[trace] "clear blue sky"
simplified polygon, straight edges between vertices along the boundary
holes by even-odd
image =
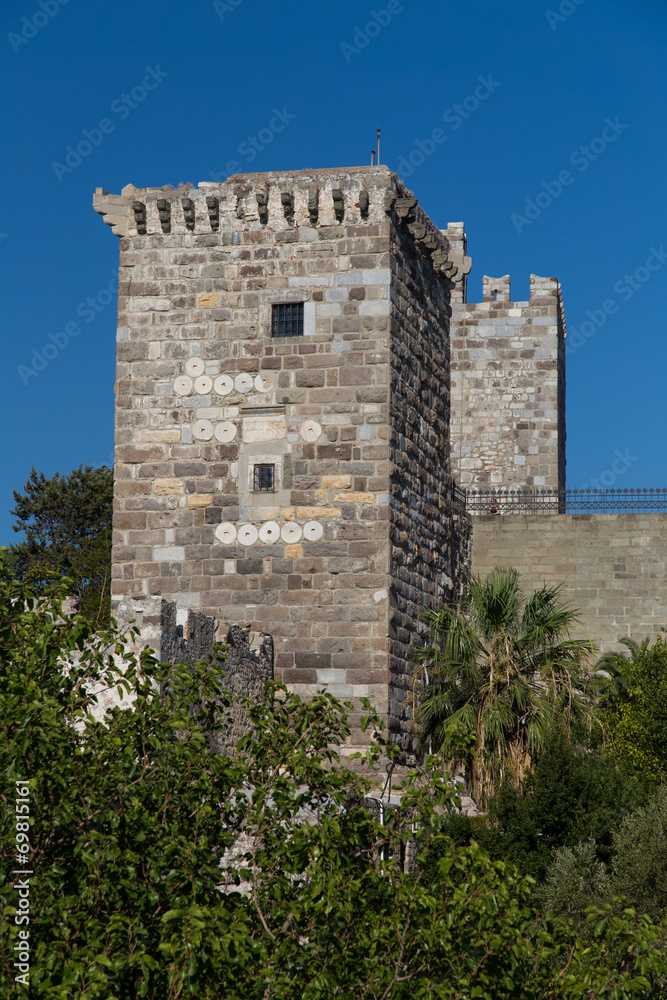
[[[664,400],[666,362],[667,240],[665,160],[667,152],[667,6],[657,0],[471,0],[459,5],[435,0],[317,3],[312,0],[193,0],[134,0],[5,0],[0,18],[4,148],[0,213],[4,407],[0,518],[0,544],[17,539],[10,529],[11,488],[22,488],[32,465],[48,474],[112,460],[115,305],[109,303],[119,241],[90,207],[95,186],[117,193],[126,183],[149,186],[223,177],[231,160],[243,171],[346,166],[368,162],[377,124],[382,126],[382,160],[395,170],[439,127],[447,137],[406,180],[437,224],[465,220],[474,267],[468,298],[480,299],[482,274],[512,274],[514,299],[527,298],[529,273],[560,277],[573,350],[567,362],[568,486],[578,487],[620,466],[619,451],[627,468],[616,475],[615,486],[667,485]],[[494,91],[463,119],[453,106],[472,107],[481,76]],[[65,150],[84,141],[86,129],[96,143],[78,164]],[[289,120],[281,132],[267,133],[276,108]],[[50,357],[40,374],[28,375],[46,346]],[[66,346],[60,334],[69,323],[81,330]],[[267,145],[254,151],[247,138],[261,134]],[[570,181],[558,192],[558,175],[567,170]]]

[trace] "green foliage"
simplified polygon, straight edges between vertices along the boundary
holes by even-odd
[[[554,720],[568,721],[579,714],[583,703],[578,684],[588,647],[585,641],[570,638],[569,630],[577,620],[574,612],[559,601],[559,588],[545,586],[523,601],[517,570],[496,567],[485,580],[474,578],[460,606],[423,612],[430,629],[431,645],[418,650],[417,661],[425,666],[426,685],[417,711],[417,739],[421,750],[441,750],[447,758],[463,759],[471,792],[482,809],[493,790],[506,776],[518,788],[531,759],[544,743],[545,736]]]
[[[15,779],[29,779],[30,996],[36,1000],[175,1000],[191,996],[203,1000],[330,1000],[392,1000],[454,998],[530,1000],[547,997],[623,998],[655,995],[653,984],[667,969],[660,929],[632,913],[591,913],[592,939],[587,945],[562,923],[541,921],[530,903],[532,883],[473,843],[455,845],[446,829],[454,792],[430,769],[411,775],[399,808],[388,811],[383,825],[359,804],[370,783],[339,762],[339,748],[350,733],[344,706],[324,694],[305,704],[276,684],[268,685],[264,702],[250,709],[254,730],[233,760],[209,752],[208,735],[222,725],[216,664],[173,669],[144,653],[138,661],[111,631],[97,637],[85,617],[63,618],[56,599],[49,604],[0,570],[0,760],[4,809],[0,821],[2,923],[0,927],[0,995],[14,995],[17,931]],[[98,722],[92,685],[121,686],[124,700]],[[416,875],[403,874],[396,860],[412,837],[417,851]],[[369,765],[396,749],[381,739],[369,750]],[[436,857],[439,877],[426,884],[419,873]]]
[[[561,730],[554,728],[548,736],[521,793],[506,782],[489,805],[489,826],[481,839],[491,855],[509,861],[539,882],[543,880],[554,851],[562,847],[574,848],[580,841],[595,840],[597,860],[608,862],[613,855],[613,832],[622,816],[646,801],[648,792],[645,786],[629,778],[615,767],[614,762],[578,745]]]
[[[610,676],[598,712],[602,741],[607,753],[640,776],[650,775],[658,780],[667,780],[667,645],[662,636],[658,636],[652,646],[647,638],[640,645],[630,640],[623,641],[630,654],[608,653],[599,660],[596,666]]]
[[[580,935],[591,935],[586,919],[587,907],[614,905],[620,910],[619,904],[613,902],[621,897],[632,905],[636,911],[647,914],[651,919],[664,923],[667,916],[667,786],[660,786],[646,805],[625,815],[613,835],[614,851],[610,866],[603,864],[598,858],[594,839],[586,841],[572,848],[562,848],[556,852],[549,866],[546,881],[538,894],[545,907],[561,918],[571,920]]]
[[[550,864],[545,882],[538,891],[538,896],[546,909],[564,920],[571,921],[578,934],[590,937],[592,928],[586,917],[587,908],[593,906],[601,908],[610,903],[614,896],[611,881],[606,867],[597,857],[595,840],[586,840],[572,847],[562,847],[556,851]]]
[[[646,806],[626,815],[614,835],[615,854],[612,866],[612,881],[615,892],[628,898],[638,911],[646,913],[658,920],[664,920],[667,915],[667,786],[663,785],[658,788]]]
[[[70,581],[70,595],[79,597],[81,613],[102,628],[109,625],[110,604],[111,546],[113,491],[113,471],[105,466],[98,468],[80,466],[68,476],[55,475],[48,478],[33,468],[22,493],[14,491],[15,508],[10,512],[17,518],[12,530],[24,533],[24,539],[10,549],[13,570],[18,579],[41,589],[66,576]]]

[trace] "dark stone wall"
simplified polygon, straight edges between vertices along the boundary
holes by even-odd
[[[418,617],[423,607],[437,608],[455,599],[462,575],[469,565],[469,525],[465,514],[457,514],[451,505],[450,444],[450,298],[452,282],[434,267],[434,254],[420,250],[424,240],[437,244],[446,257],[450,246],[417,205],[408,209],[409,200],[397,204],[396,223],[392,228],[391,409],[390,579],[390,726],[405,741],[410,726],[413,680],[410,658],[411,647],[423,640],[425,631]]]

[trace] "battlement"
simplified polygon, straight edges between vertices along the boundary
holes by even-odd
[[[408,231],[419,255],[431,259],[435,270],[452,283],[461,279],[465,261],[459,255],[458,267],[452,258],[450,242],[418,204],[417,199],[386,166],[345,168],[341,170],[307,170],[233,175],[223,183],[203,182],[197,186],[137,188],[129,184],[116,196],[101,188],[96,189],[92,205],[119,237],[220,234],[220,243],[238,242],[240,231],[272,230],[277,242],[307,242],[335,236],[339,227],[379,225],[390,219]]]

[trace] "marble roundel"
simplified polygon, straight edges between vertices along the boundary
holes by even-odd
[[[200,420],[192,425],[192,433],[194,438],[198,440],[209,441],[213,436],[213,424],[207,420]]]
[[[322,427],[317,421],[311,420],[306,420],[301,424],[300,433],[301,437],[308,442],[313,442],[317,440],[322,432]]]
[[[239,527],[238,532],[238,539],[239,543],[245,546],[249,546],[255,544],[258,539],[258,530],[253,524],[244,524]]]
[[[213,380],[208,375],[202,375],[195,380],[194,386],[196,393],[204,395],[210,393],[213,386]]]
[[[229,443],[237,436],[237,426],[231,421],[224,421],[216,424],[215,433],[216,440],[222,443]]]
[[[185,396],[191,393],[193,386],[193,381],[189,376],[185,375],[176,378],[174,382],[174,389],[175,393],[181,396]]]
[[[265,544],[274,544],[280,539],[280,525],[273,521],[267,521],[259,528],[259,539]]]
[[[281,536],[284,542],[291,544],[298,542],[302,536],[302,527],[294,522],[286,522],[282,527],[281,532]]]
[[[323,527],[321,523],[316,521],[309,521],[304,525],[303,532],[304,538],[308,541],[316,541],[322,538],[323,534]]]
[[[237,530],[235,525],[229,522],[223,522],[216,527],[215,534],[216,537],[222,544],[229,545],[233,544],[236,540],[237,536]]]
[[[188,360],[185,365],[185,370],[188,375],[196,378],[197,377],[203,375],[205,371],[205,365],[202,359],[197,357],[193,357]]]
[[[234,384],[232,379],[227,375],[220,375],[215,379],[214,386],[215,392],[220,395],[227,395],[232,392]]]
[[[275,385],[275,375],[268,373],[259,373],[254,380],[254,385],[257,392],[264,393],[271,391]]]
[[[234,383],[236,390],[241,393],[247,393],[251,391],[254,386],[254,381],[252,376],[247,373],[243,373],[236,376]]]

